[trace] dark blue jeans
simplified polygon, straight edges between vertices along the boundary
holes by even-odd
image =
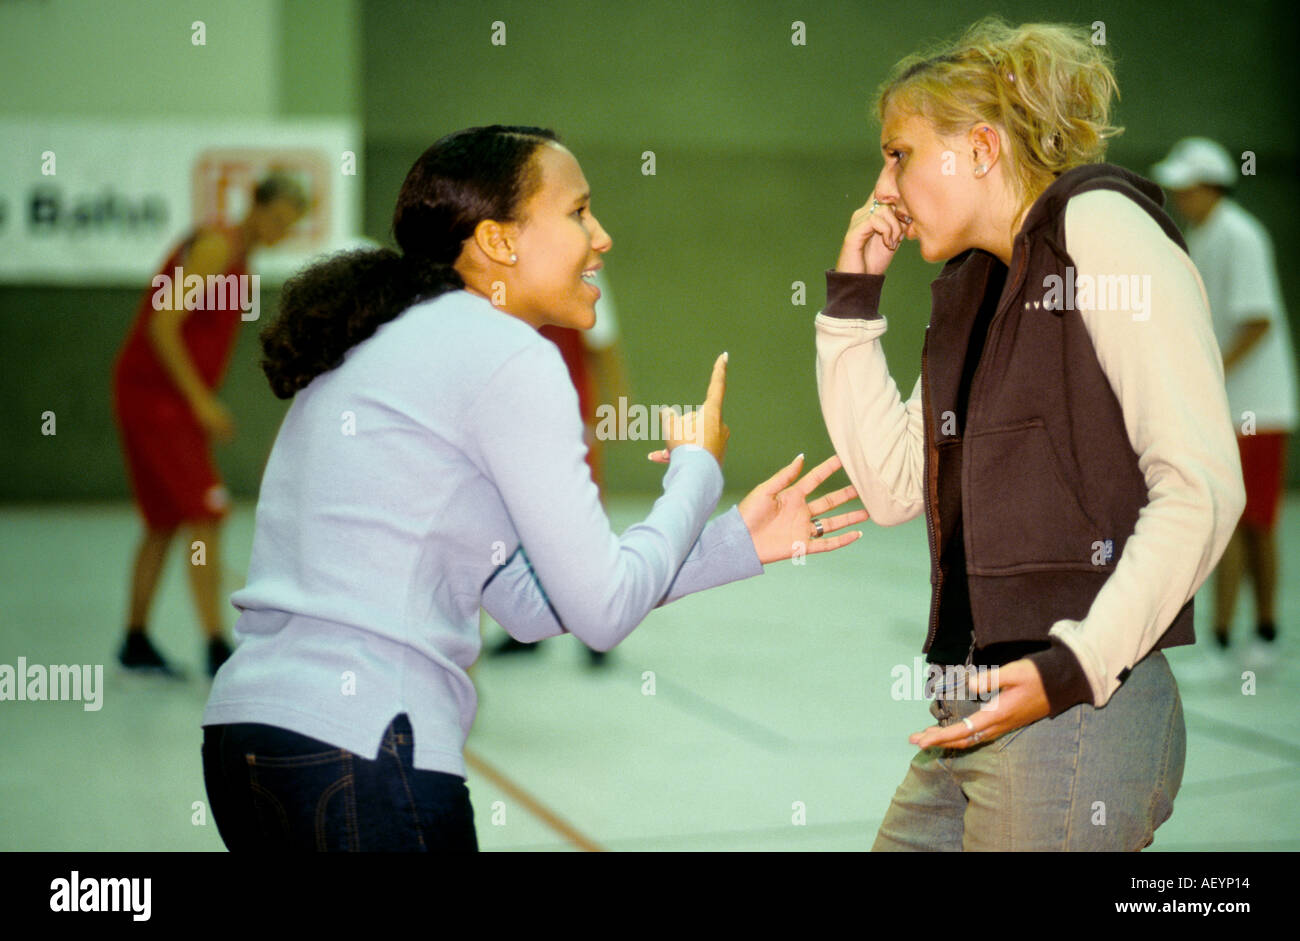
[[[230,851],[478,851],[473,814],[465,781],[456,775],[413,768],[413,735],[408,717],[401,713],[386,729],[378,757],[373,761],[315,739],[274,726],[247,723],[205,727],[201,753],[210,809],[221,837]]]

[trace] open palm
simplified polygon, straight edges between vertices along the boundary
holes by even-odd
[[[760,561],[765,564],[790,558],[797,553],[809,554],[837,549],[861,538],[860,530],[828,538],[830,534],[868,518],[867,510],[857,510],[821,520],[821,536],[817,532],[813,520],[822,514],[855,498],[856,491],[851,485],[811,501],[807,498],[818,486],[841,467],[840,459],[834,455],[797,480],[804,461],[801,454],[792,463],[752,490],[739,504],[739,511],[748,528]]]

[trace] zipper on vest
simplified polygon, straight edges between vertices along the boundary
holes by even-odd
[[[928,630],[923,650],[928,651],[933,643],[937,631],[938,609],[943,577],[937,550],[935,516],[938,510],[936,485],[931,500],[931,407],[929,399],[927,357],[929,328],[927,324],[922,353],[922,384],[925,445],[923,468],[926,495],[925,512],[932,567],[936,577],[932,592]]]
[[[1027,275],[1030,268],[1027,257],[1028,246],[1020,255],[1011,257],[1016,268],[1009,269],[1001,289],[1006,295],[1006,302],[998,305],[984,332],[984,349],[972,375],[969,397],[966,401],[966,425],[970,424],[971,417],[975,415],[975,404],[978,400],[979,379],[997,338],[995,332],[1021,291],[1021,278]],[[939,566],[939,553],[935,544],[935,530],[931,525],[930,536],[930,554],[937,576],[930,604],[930,631],[926,639],[926,650],[935,640],[935,635],[939,629],[939,598],[944,582],[944,572]],[[931,404],[926,381],[926,343],[920,349],[920,372],[922,379],[922,411],[927,414]],[[966,652],[966,667],[975,667],[975,647],[979,645],[979,635],[975,627],[975,614],[971,611],[971,647]],[[970,473],[970,461],[966,459],[963,445],[961,487],[963,496],[966,492],[966,481]],[[962,543],[970,530],[963,519],[962,524]],[[939,487],[935,486],[935,510],[939,509]],[[926,342],[930,341],[930,326],[926,325]],[[931,456],[927,436],[926,457]],[[926,486],[930,485],[930,473],[926,472]],[[926,435],[931,433],[927,418]],[[968,565],[971,552],[965,551]],[[926,521],[931,521],[927,512]],[[962,437],[966,437],[964,427]]]

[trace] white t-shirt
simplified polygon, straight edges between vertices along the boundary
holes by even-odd
[[[1267,319],[1271,325],[1260,341],[1225,377],[1230,411],[1239,435],[1245,420],[1242,413],[1253,412],[1257,430],[1294,431],[1297,425],[1297,385],[1291,336],[1275,268],[1272,242],[1260,222],[1229,198],[1220,198],[1205,221],[1187,234],[1189,254],[1201,275],[1210,304],[1215,334],[1222,353],[1230,349],[1241,326],[1252,320]]]

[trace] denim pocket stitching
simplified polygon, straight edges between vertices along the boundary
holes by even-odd
[[[339,791],[344,791],[344,815],[347,822],[345,834],[349,850],[356,851],[356,829],[350,805],[349,794],[353,779],[350,767],[346,773],[322,791],[317,801],[314,816],[314,834],[317,852],[327,852],[330,848],[328,844],[328,828],[326,818],[330,802]]]
[[[419,807],[411,789],[404,763],[398,755],[396,762],[398,775],[402,783],[404,791],[411,807],[411,815],[419,846],[422,851],[427,849],[423,834],[423,828],[420,818]]]
[[[246,763],[251,767],[281,768],[308,767],[342,760],[349,753],[343,749],[335,748],[331,750],[304,755],[278,756],[259,755],[255,752],[245,752]]]
[[[1002,752],[1022,733],[1028,729],[1033,723],[1030,723],[1009,731],[1000,736],[992,743],[996,752]]]
[[[270,808],[279,824],[279,834],[286,842],[290,841],[292,832],[288,815],[281,801],[269,790],[257,782],[255,778],[250,777],[249,787],[254,796],[254,812],[265,832],[266,822],[264,815],[260,811],[264,808]]]

